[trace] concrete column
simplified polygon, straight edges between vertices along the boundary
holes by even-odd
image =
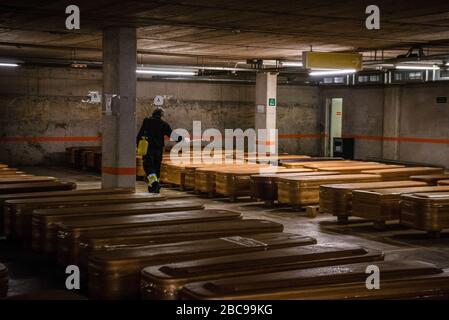
[[[131,27],[109,27],[103,31],[103,110],[102,117],[102,188],[109,188],[121,187],[126,188],[135,188],[136,158],[135,152],[136,126],[136,29]]]
[[[277,96],[277,73],[259,72],[256,77],[256,100],[255,115],[255,128],[258,133],[258,129],[276,129],[276,118]],[[277,137],[268,134],[265,138],[258,135],[258,144],[266,145],[266,153],[277,153]]]
[[[400,137],[401,115],[401,88],[397,86],[398,87],[384,88],[383,133],[384,140],[382,147],[382,156],[384,159],[399,160],[400,156],[400,145],[399,141],[395,140],[394,138]]]

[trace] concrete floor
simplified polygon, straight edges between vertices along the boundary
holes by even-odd
[[[232,204],[226,199],[210,199],[172,189],[164,188],[161,194],[170,195],[189,195],[189,200],[205,203],[206,208],[216,208],[233,210],[242,212],[245,218],[255,218],[269,220],[284,224],[285,231],[315,237],[319,243],[349,243],[384,251],[386,260],[401,259],[412,259],[425,261],[433,263],[442,268],[449,268],[449,233],[442,233],[441,239],[428,239],[425,233],[404,228],[394,223],[389,223],[384,231],[375,230],[371,223],[355,218],[350,220],[349,225],[337,225],[335,217],[327,214],[320,214],[315,218],[308,218],[304,212],[294,212],[286,207],[265,208],[262,203],[251,202],[243,198]],[[10,296],[41,289],[63,289],[65,281],[64,271],[56,267],[55,263],[46,257],[40,256],[7,242],[3,238],[0,242],[0,260],[10,268]],[[54,176],[64,180],[77,182],[79,189],[100,187],[100,177],[94,174],[57,167],[51,168],[34,167],[32,168],[23,168],[23,170],[34,174]],[[137,182],[138,191],[146,191],[144,182]]]

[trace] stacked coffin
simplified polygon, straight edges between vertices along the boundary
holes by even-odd
[[[332,171],[338,172],[342,174],[359,174],[363,171],[367,170],[386,169],[401,168],[404,166],[396,165],[374,164],[355,164],[357,165],[335,166],[325,167],[321,167],[317,168],[318,170],[323,172]]]
[[[280,203],[289,204],[295,208],[299,208],[308,205],[319,204],[319,189],[321,185],[339,183],[362,182],[373,182],[380,181],[380,176],[371,174],[353,174],[351,175],[332,175],[316,176],[294,177],[286,177],[278,179],[278,200]]]
[[[440,192],[449,191],[449,186],[425,186],[423,187],[393,188],[389,189],[363,190],[354,190],[352,193],[352,215],[358,217],[373,221],[377,227],[382,227],[388,220],[397,220],[400,218],[401,208],[401,195],[413,193],[434,192]]]
[[[373,174],[380,175],[383,181],[391,181],[406,180],[413,176],[418,175],[443,174],[444,170],[442,168],[428,167],[407,167],[405,168],[388,169],[370,170],[362,171],[362,173],[369,174]]]
[[[1,263],[0,264],[0,298],[6,297],[8,290],[9,279],[8,274],[8,270],[6,266]]]
[[[443,180],[449,179],[449,174],[438,174],[434,175],[421,175],[411,176],[410,179],[416,181],[420,181],[425,182],[430,185],[438,185],[440,181],[445,181]]]
[[[283,170],[279,173],[272,173],[252,175],[250,178],[250,192],[253,199],[264,201],[266,205],[273,205],[278,199],[278,192],[277,183],[280,178],[298,177],[305,176],[318,176],[339,174],[335,172],[318,172],[312,171],[312,169],[299,168],[297,169],[287,169]]]
[[[449,180],[440,180],[438,183],[438,185],[444,186],[445,185],[449,185]]]
[[[419,193],[403,195],[401,198],[401,203],[400,224],[415,229],[427,231],[430,236],[438,237],[440,232],[444,229],[449,228],[449,191],[444,192]]]
[[[26,235],[31,235],[32,215],[34,210],[46,208],[60,208],[67,207],[69,208],[91,206],[105,204],[111,205],[115,204],[134,203],[156,201],[163,199],[163,197],[156,195],[152,196],[145,194],[123,193],[122,190],[103,190],[97,194],[98,190],[93,190],[90,195],[70,196],[24,199],[6,200],[4,204],[4,232],[7,237],[18,238],[26,238]]]
[[[352,194],[353,190],[375,189],[392,188],[398,188],[426,186],[426,182],[410,181],[388,181],[384,182],[368,182],[358,183],[338,184],[320,185],[320,195],[319,204],[320,212],[331,213],[336,216],[339,222],[347,222],[348,217],[351,215],[352,203]]]
[[[360,161],[344,160],[333,160],[323,161],[319,160],[317,161],[306,161],[290,162],[286,162],[282,164],[284,167],[289,168],[312,168],[316,169],[317,167],[334,166],[338,166],[349,165],[353,164],[360,163]]]
[[[142,298],[147,299],[168,300],[179,299],[183,287],[188,283],[222,279],[233,277],[250,277],[267,273],[291,270],[299,270],[314,267],[323,267],[333,265],[340,265],[358,262],[370,262],[382,260],[384,254],[375,250],[368,250],[354,245],[335,245],[326,244],[322,245],[309,245],[270,250],[266,252],[262,251],[219,257],[202,259],[147,267],[142,270],[141,284]]]

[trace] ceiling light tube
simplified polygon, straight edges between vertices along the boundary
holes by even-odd
[[[15,63],[0,63],[0,67],[18,67],[19,65]]]
[[[435,66],[429,66],[405,65],[399,65],[395,67],[397,68],[395,69],[404,70],[437,70],[441,69],[439,67],[434,65]]]
[[[157,70],[141,69],[137,69],[136,72],[138,74],[142,74],[161,75],[170,75],[189,76],[194,76],[198,73],[194,71],[183,71]]]
[[[343,69],[339,70],[335,70],[319,71],[313,71],[308,74],[311,76],[324,76],[339,75],[343,75],[355,73],[358,72],[354,69]]]
[[[299,61],[285,61],[281,62],[283,67],[303,67],[303,63]]]

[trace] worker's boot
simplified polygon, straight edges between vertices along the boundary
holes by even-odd
[[[147,176],[148,180],[148,192],[151,193],[159,193],[160,191],[160,185],[157,177],[155,174],[151,174]]]

